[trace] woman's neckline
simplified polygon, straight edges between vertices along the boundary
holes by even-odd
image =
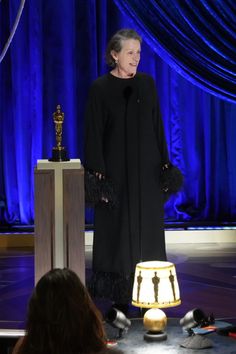
[[[123,78],[116,76],[110,72],[108,74],[110,77],[115,79],[116,80],[129,81],[135,79],[137,75],[137,72],[135,75],[131,77],[125,77]]]

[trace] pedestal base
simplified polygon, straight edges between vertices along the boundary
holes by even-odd
[[[59,149],[55,147],[52,150],[52,158],[48,159],[50,161],[57,162],[70,161],[70,160],[67,156],[67,152],[65,148],[63,147],[62,147]]]

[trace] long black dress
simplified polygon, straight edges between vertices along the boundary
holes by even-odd
[[[152,260],[166,260],[165,244],[163,222],[163,194],[160,188],[160,175],[162,166],[169,161],[168,154],[154,81],[151,77],[143,73],[137,73],[133,78],[127,79],[118,78],[109,73],[95,80],[91,88],[87,108],[85,123],[85,168],[101,173],[114,182],[116,189],[118,201],[114,208],[107,207],[105,203],[98,204],[95,209],[93,257],[93,269],[94,273],[91,290],[93,296],[104,296],[121,303],[129,301],[132,284],[132,276],[137,262]]]

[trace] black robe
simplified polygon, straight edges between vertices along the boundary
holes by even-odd
[[[151,77],[143,73],[137,73],[133,78],[127,79],[118,78],[109,73],[94,81],[91,88],[87,107],[85,123],[85,168],[102,174],[113,181],[117,194],[117,203],[113,208],[109,208],[105,203],[99,203],[95,208],[93,258],[93,271],[97,274],[112,274],[119,282],[120,277],[126,279],[134,272],[136,263],[141,261],[158,260],[166,260],[163,220],[163,194],[160,187],[160,175],[162,166],[169,161],[168,154],[154,81]],[[100,285],[101,292],[107,292],[107,296],[114,297],[111,293],[114,289],[108,285],[109,280]]]

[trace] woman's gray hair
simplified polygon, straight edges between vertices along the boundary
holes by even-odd
[[[109,66],[113,67],[117,66],[116,65],[115,61],[111,54],[111,50],[112,52],[113,50],[118,53],[121,51],[122,47],[122,41],[130,39],[138,40],[141,44],[142,43],[142,39],[140,35],[135,31],[131,29],[122,29],[120,30],[114,34],[108,43],[106,50],[106,61]]]

